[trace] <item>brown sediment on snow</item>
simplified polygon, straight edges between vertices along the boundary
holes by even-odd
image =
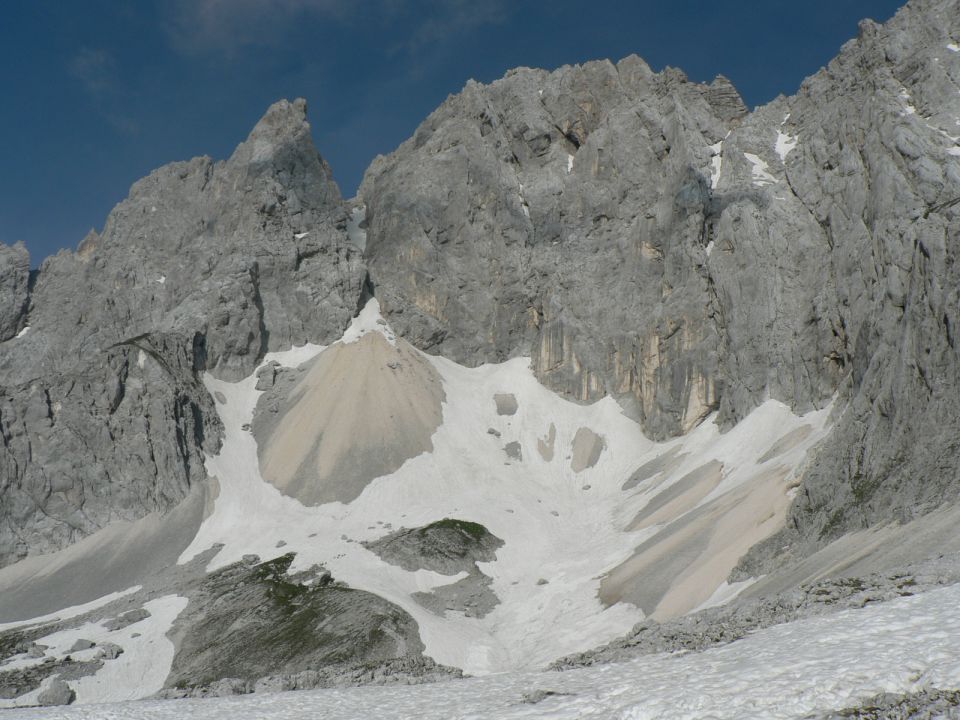
[[[698,503],[718,486],[722,478],[723,463],[713,460],[687,473],[679,480],[652,498],[636,516],[627,528],[628,531],[639,530],[670,521],[695,508]]]
[[[604,439],[589,428],[580,427],[575,434],[572,445],[571,469],[577,473],[595,466],[605,446]]]
[[[556,430],[554,423],[551,423],[548,431],[545,437],[537,439],[537,448],[540,455],[545,462],[552,462],[555,452]]]
[[[641,608],[647,616],[660,620],[680,616],[702,605],[726,579],[741,557],[756,543],[767,538],[783,526],[790,501],[788,493],[790,470],[779,465],[756,475],[746,482],[702,506],[688,512],[678,509],[679,516],[639,546],[633,556],[609,572],[601,583],[599,598],[607,606],[620,602],[628,602]],[[706,473],[700,482],[709,482],[710,475]]]
[[[373,479],[395,472],[405,461],[432,449],[431,437],[441,422],[444,394],[440,377],[427,360],[400,338],[394,346],[379,332],[369,332],[353,343],[338,343],[324,350],[310,363],[302,380],[281,400],[277,414],[259,409],[254,421],[262,478],[307,506],[339,501],[347,504],[359,496]]]
[[[758,460],[758,464],[764,463],[788,452],[807,439],[814,429],[809,425],[803,425],[790,431],[776,441]]]
[[[679,468],[687,457],[687,453],[681,453],[678,445],[660,454],[651,460],[645,463],[632,473],[630,477],[622,486],[622,490],[626,491],[634,488],[656,476],[661,475],[654,487],[662,482],[674,471]]]

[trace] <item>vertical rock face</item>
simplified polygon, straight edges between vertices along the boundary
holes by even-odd
[[[28,251],[21,242],[13,246],[0,244],[0,342],[12,338],[23,329],[28,301],[30,265]]]
[[[656,75],[636,56],[615,64],[599,62],[547,72],[522,68],[487,87],[470,82],[463,93],[446,101],[394,155],[373,162],[360,191],[367,208],[367,256],[374,288],[393,326],[419,346],[471,365],[531,353],[540,378],[550,386],[585,402],[611,393],[630,402],[655,437],[676,434],[703,418],[717,403],[714,304],[701,238],[710,202],[709,180],[696,169],[709,163],[709,146],[723,139],[741,115],[742,103],[718,81],[712,86],[695,85],[674,69]]]
[[[276,103],[228,161],[215,163],[206,157],[165,166],[134,185],[128,198],[113,210],[101,234],[90,233],[75,253],[64,251],[42,263],[29,302],[29,332],[11,339],[23,322],[14,308],[25,294],[26,262],[16,248],[0,253],[0,338],[10,338],[0,345],[0,566],[30,553],[54,550],[116,519],[131,519],[176,505],[194,483],[205,481],[203,454],[219,447],[219,420],[197,374],[206,370],[226,379],[247,376],[267,350],[338,337],[356,310],[364,279],[362,259],[345,236],[347,213],[327,166],[312,144],[303,101]]]
[[[956,499],[960,485],[960,366],[956,336],[960,307],[960,275],[956,262],[960,214],[952,202],[960,197],[960,53],[955,50],[960,31],[960,4],[955,0],[925,0],[911,3],[884,27],[865,20],[858,35],[827,68],[805,82],[798,95],[787,102],[787,132],[800,138],[795,150],[786,155],[785,174],[790,187],[826,240],[826,250],[819,256],[823,305],[817,306],[818,323],[827,318],[836,337],[833,360],[846,409],[834,433],[805,476],[804,487],[793,507],[791,529],[755,551],[746,563],[762,567],[764,561],[792,543],[795,553],[846,531],[889,520],[905,520]]]
[[[654,438],[685,432],[715,409],[729,427],[769,396],[802,411],[823,406],[833,398],[845,409],[832,438],[809,470],[786,532],[757,550],[748,561],[758,568],[785,545],[800,553],[846,530],[926,511],[957,495],[960,466],[960,369],[956,346],[959,277],[955,268],[960,168],[960,4],[956,0],[914,0],[884,27],[868,21],[832,64],[805,82],[799,92],[748,114],[728,80],[697,86],[672,68],[656,75],[638,58],[544,71],[519,69],[486,87],[472,82],[442,105],[395,154],[375,160],[360,188],[368,225],[367,254],[372,282],[393,327],[419,347],[472,365],[530,353],[538,376],[551,387],[583,401],[611,393],[636,414]]]
[[[248,375],[267,350],[337,337],[371,288],[393,328],[417,347],[471,365],[529,354],[543,383],[582,402],[613,394],[657,439],[686,432],[715,410],[728,427],[770,396],[803,411],[837,402],[836,429],[807,470],[785,531],[751,552],[743,569],[760,573],[777,554],[801,554],[846,530],[924,512],[956,497],[960,488],[960,361],[956,348],[960,283],[955,257],[960,229],[960,8],[959,0],[913,0],[885,26],[866,21],[833,63],[805,82],[798,93],[749,113],[728,79],[698,85],[673,68],[656,74],[638,57],[545,71],[522,68],[487,86],[471,82],[430,116],[409,141],[367,170],[353,218],[311,141],[303,101],[276,103],[227,162],[200,158],[162,168],[136,184],[99,233],[44,263],[32,278],[23,247],[0,249],[0,566],[29,553],[55,549],[114,520],[169,508],[203,477],[203,453],[218,447],[219,424],[198,372],[233,380]]]

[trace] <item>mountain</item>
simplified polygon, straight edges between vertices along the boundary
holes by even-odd
[[[640,649],[699,648],[690,627],[752,629],[825,611],[818,591],[854,604],[869,586],[881,601],[902,595],[907,575],[922,590],[955,581],[960,485],[960,278],[954,260],[960,229],[960,2],[912,0],[888,23],[861,22],[860,34],[794,94],[749,112],[726,77],[699,85],[672,67],[656,74],[637,56],[546,71],[520,68],[488,86],[472,82],[442,104],[398,150],[371,163],[356,198],[344,200],[312,141],[303,100],[276,102],[229,159],[174,162],[138,182],[97,232],[33,270],[24,246],[0,247],[0,623],[0,704],[85,702],[435,679],[618,659]],[[687,644],[662,646],[667,627]]]

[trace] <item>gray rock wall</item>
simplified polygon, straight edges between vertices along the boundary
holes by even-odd
[[[589,401],[610,392],[657,438],[685,432],[716,408],[728,428],[770,396],[802,412],[836,401],[840,416],[835,433],[809,469],[786,531],[752,553],[745,566],[756,573],[786,546],[796,556],[848,530],[926,512],[957,496],[960,378],[955,338],[960,284],[953,260],[960,224],[955,198],[960,196],[960,55],[947,47],[960,37],[960,4],[954,0],[913,1],[884,27],[868,21],[829,66],[804,82],[798,94],[747,113],[726,79],[699,86],[671,68],[656,75],[637,58],[562,68],[554,73],[521,69],[488,86],[472,83],[441,106],[396,153],[373,162],[360,191],[367,210],[370,276],[393,327],[420,347],[472,365],[530,353],[541,381],[574,398]]]
[[[228,161],[200,158],[163,167],[132,186],[129,197],[113,210],[101,234],[92,232],[75,252],[64,251],[41,264],[30,295],[27,333],[0,343],[0,567],[28,554],[58,549],[117,519],[132,519],[177,505],[194,483],[206,481],[202,455],[219,447],[220,425],[211,400],[198,377],[204,370],[232,380],[248,375],[266,351],[309,341],[327,342],[341,333],[356,310],[365,277],[362,260],[346,237],[347,212],[328,168],[312,144],[303,101],[276,103]],[[14,334],[24,321],[16,307],[25,297],[26,252],[16,248],[0,254],[0,338]]]

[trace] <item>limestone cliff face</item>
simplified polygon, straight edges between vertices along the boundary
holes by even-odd
[[[549,386],[586,402],[612,392],[636,410],[653,436],[681,433],[704,417],[718,402],[714,295],[703,262],[703,231],[710,204],[709,180],[697,169],[709,164],[709,146],[721,141],[747,113],[737,95],[722,77],[710,86],[692,84],[676,69],[654,74],[643,61],[633,56],[618,63],[596,62],[552,72],[519,69],[487,87],[470,82],[460,95],[448,99],[394,155],[376,160],[365,177],[360,196],[367,209],[367,258],[376,293],[395,328],[420,347],[472,365],[530,353],[539,376]]]
[[[675,69],[655,74],[637,58],[543,71],[519,69],[486,87],[472,82],[427,119],[409,142],[373,163],[360,190],[369,225],[367,253],[371,279],[394,328],[420,347],[471,364],[531,353],[539,377],[552,388],[584,401],[613,393],[656,438],[687,431],[715,408],[727,427],[771,396],[802,412],[836,399],[843,413],[835,433],[810,470],[792,511],[791,530],[753,553],[754,570],[786,545],[799,554],[844,531],[929,510],[957,496],[960,378],[955,345],[958,283],[955,267],[960,183],[960,4],[954,0],[915,0],[883,27],[868,21],[830,66],[806,81],[799,93],[748,113],[725,78],[706,86],[690,83]]]
[[[829,66],[806,81],[796,95],[748,112],[728,79],[696,84],[673,68],[656,74],[638,57],[545,71],[522,68],[487,86],[471,82],[428,117],[411,139],[370,166],[357,199],[366,209],[366,243],[362,258],[348,210],[311,140],[303,103],[277,103],[227,162],[201,158],[164,167],[135,185],[98,233],[31,272],[24,248],[0,248],[0,565],[66,544],[110,521],[171,507],[204,478],[202,453],[216,448],[220,432],[210,399],[196,378],[202,370],[230,380],[248,375],[267,350],[336,338],[371,289],[393,328],[416,347],[471,365],[529,354],[543,383],[582,402],[612,394],[657,439],[686,432],[715,410],[728,428],[769,396],[803,411],[835,402],[839,417],[834,433],[808,469],[785,531],[749,555],[743,570],[760,573],[775,556],[801,555],[843,531],[921,513],[956,498],[960,484],[960,363],[956,345],[960,284],[955,258],[960,227],[960,13],[960,0],[913,0],[886,26],[868,22]]]
[[[128,198],[111,213],[102,234],[91,233],[75,252],[62,252],[41,265],[25,307],[28,264],[23,248],[3,249],[0,262],[0,338],[11,338],[0,345],[0,566],[27,554],[57,549],[116,519],[132,519],[179,503],[192,484],[206,481],[202,455],[219,447],[219,423],[209,395],[197,379],[202,370],[227,378],[245,377],[267,350],[338,337],[356,310],[363,283],[363,261],[345,236],[347,213],[327,166],[313,147],[303,101],[276,103],[228,161],[216,163],[205,157],[163,167],[134,185]],[[26,322],[30,330],[12,338]]]

